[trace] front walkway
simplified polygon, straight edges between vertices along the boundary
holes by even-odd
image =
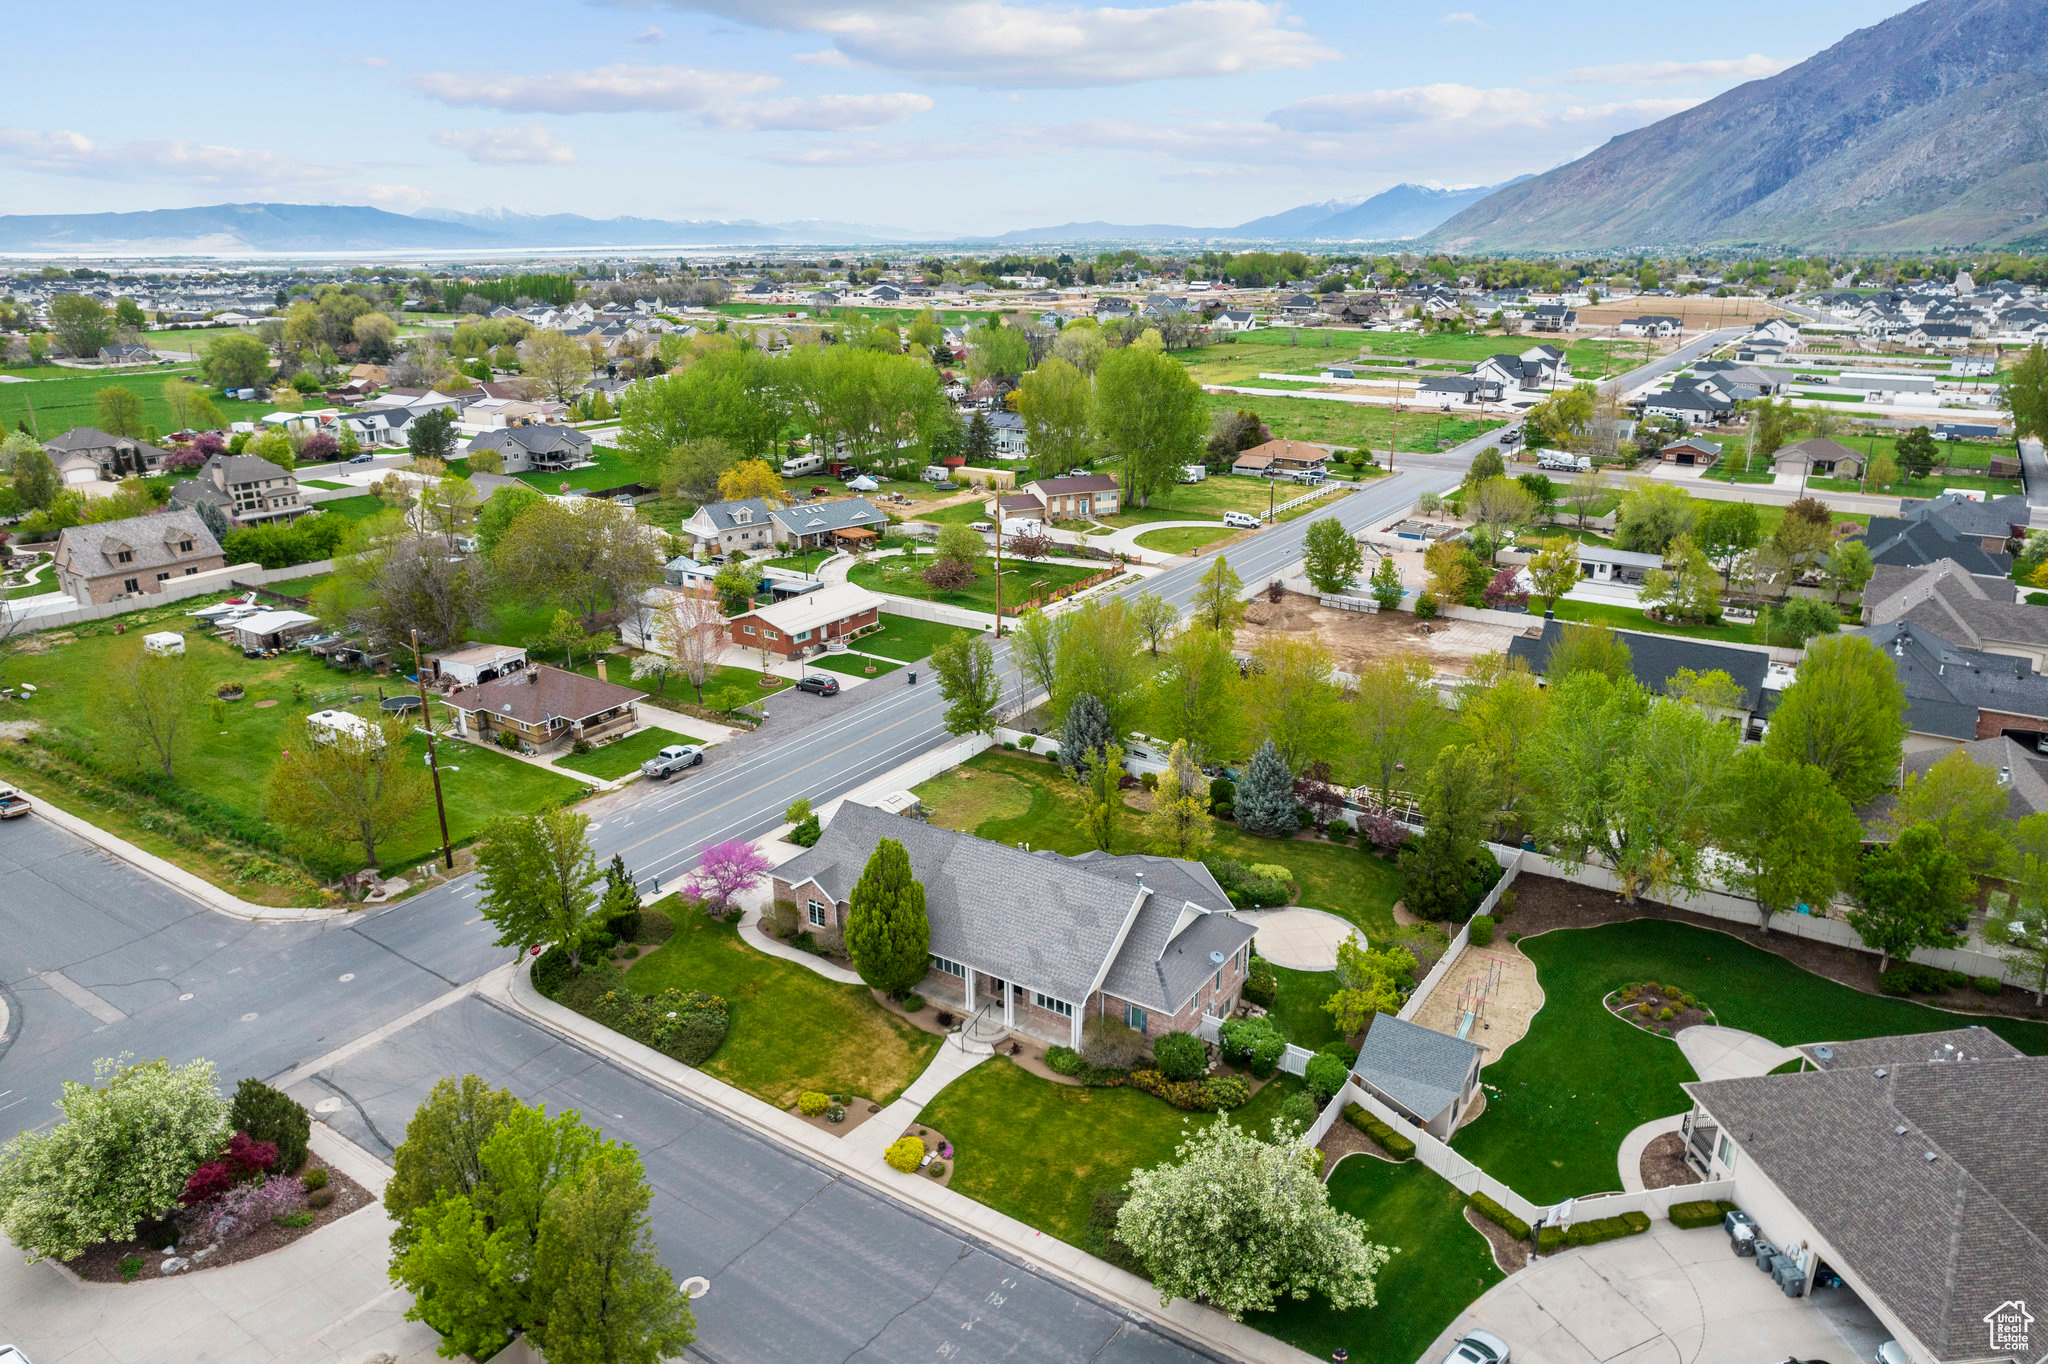
[[[1761,1076],[1802,1055],[1796,1049],[1780,1045],[1746,1031],[1715,1025],[1698,1025],[1680,1030],[1675,1039],[1681,1051],[1702,1081]]]
[[[130,1285],[86,1283],[50,1262],[27,1266],[11,1247],[0,1246],[0,1341],[13,1342],[38,1364],[146,1364],[169,1360],[200,1364],[358,1364],[385,1351],[404,1364],[435,1361],[439,1335],[424,1325],[403,1320],[408,1296],[390,1284],[387,1273],[391,1224],[379,1203],[374,1203],[282,1249],[236,1265],[160,1278],[151,1264],[142,1280]],[[374,1158],[316,1122],[312,1130],[312,1149],[379,1195],[391,1172]]]
[[[1715,1364],[1724,1361],[1820,1360],[1858,1358],[1812,1301],[1785,1297],[1770,1276],[1758,1272],[1754,1260],[1735,1257],[1719,1227],[1684,1231],[1658,1220],[1649,1232],[1541,1258],[1487,1292],[1463,1311],[1422,1357],[1425,1362],[1442,1359],[1458,1337],[1477,1326],[1496,1333],[1510,1344],[1515,1364]]]
[[[1653,1119],[1638,1126],[1625,1137],[1618,1154],[1619,1174],[1623,1191],[1633,1193],[1645,1190],[1640,1168],[1642,1157],[1648,1145],[1657,1137],[1682,1130],[1685,1114],[1681,1113]]]

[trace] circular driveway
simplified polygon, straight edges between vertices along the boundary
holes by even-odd
[[[1292,970],[1329,971],[1336,967],[1338,946],[1357,930],[1352,923],[1334,914],[1304,907],[1257,911],[1240,911],[1236,917],[1255,926],[1254,944],[1260,956],[1278,966]]]

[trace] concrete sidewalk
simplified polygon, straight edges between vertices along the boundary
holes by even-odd
[[[1178,1298],[1162,1307],[1151,1284],[919,1175],[905,1175],[887,1166],[879,1154],[884,1142],[871,1153],[658,1052],[605,1029],[540,995],[530,984],[529,963],[479,989],[479,996],[495,1000],[666,1088],[682,1094],[903,1203],[911,1205],[1003,1251],[1067,1281],[1123,1311],[1149,1319],[1235,1357],[1258,1364],[1309,1364],[1311,1356],[1213,1310]],[[877,1115],[856,1132],[874,1128],[894,1139],[902,1129],[881,1126],[885,1115]]]
[[[409,1296],[388,1282],[390,1222],[376,1202],[279,1250],[239,1264],[159,1278],[151,1273],[129,1285],[85,1283],[51,1261],[27,1266],[16,1253],[0,1254],[0,1340],[13,1342],[38,1364],[356,1364],[383,1351],[408,1364],[435,1361],[439,1335],[423,1324],[404,1321]],[[378,1195],[389,1177],[388,1168],[317,1121],[313,1126],[312,1149]]]

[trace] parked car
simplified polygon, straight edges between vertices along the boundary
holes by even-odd
[[[10,819],[25,816],[31,812],[32,805],[28,798],[16,789],[8,785],[0,784],[0,820]],[[5,1364],[5,1355],[0,1353],[0,1364]]]
[[[700,765],[704,759],[703,748],[692,745],[679,744],[663,747],[655,757],[645,761],[640,766],[641,774],[650,779],[666,779],[690,768]]]
[[[1226,526],[1235,529],[1257,529],[1261,523],[1260,518],[1253,513],[1232,510],[1224,514],[1223,521]]]
[[[1484,1329],[1474,1329],[1455,1343],[1442,1364],[1509,1364],[1510,1348],[1502,1338]]]
[[[375,458],[374,454],[367,452],[363,452],[348,458],[347,463],[353,465],[371,463]]]
[[[835,696],[840,691],[840,685],[836,678],[817,674],[805,674],[796,685],[796,689],[823,697]]]
[[[1498,443],[1504,446],[1512,446],[1520,443],[1522,439],[1522,433],[1520,428],[1510,428],[1500,433]]]
[[[0,1364],[31,1364],[30,1359],[13,1344],[0,1345]]]

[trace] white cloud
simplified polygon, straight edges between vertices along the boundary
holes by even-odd
[[[634,36],[631,42],[636,45],[650,46],[660,44],[666,36],[664,30],[657,26],[650,25]]]
[[[335,183],[349,174],[338,167],[308,163],[282,153],[177,140],[137,140],[105,145],[77,132],[0,128],[0,161],[26,170],[75,178],[257,187],[300,187]]]
[[[1022,4],[1004,0],[685,0],[666,0],[674,8],[713,13],[760,27],[827,36],[839,53],[855,62],[952,83],[998,88],[1078,88],[1309,67],[1340,55],[1306,31],[1275,0],[1185,0],[1156,7],[1087,7],[1070,3]]]
[[[925,142],[885,143],[870,141],[857,141],[826,144],[812,143],[758,153],[756,159],[773,164],[801,168],[866,167],[986,157],[986,144],[967,142]]]
[[[834,131],[877,127],[900,122],[931,109],[935,102],[925,95],[910,93],[863,95],[827,95],[811,98],[788,98],[728,104],[706,112],[699,121],[705,126],[727,131]]]
[[[1578,68],[1566,73],[1564,79],[1571,82],[1589,84],[1645,84],[1692,80],[1752,80],[1775,75],[1795,63],[1756,54],[1740,58],[1704,60],[1689,62],[1665,61]]]
[[[434,134],[433,140],[440,145],[460,152],[473,162],[490,165],[568,164],[576,161],[575,151],[538,124],[528,123],[510,127],[454,130]]]
[[[366,56],[350,59],[353,63],[367,68],[378,69],[388,68],[390,64],[389,59],[381,56]]]
[[[1593,106],[1567,106],[1558,111],[1558,118],[1565,123],[1607,122],[1619,118],[1642,124],[1656,121],[1695,106],[1703,101],[1697,98],[1672,98],[1668,99],[1645,99],[1607,103]]]
[[[1487,24],[1474,13],[1467,11],[1449,13],[1443,16],[1441,22],[1445,24],[1457,24],[1481,27],[1492,27]]]
[[[777,77],[742,72],[622,64],[603,68],[559,71],[536,75],[431,73],[412,78],[411,84],[424,94],[450,105],[491,108],[514,113],[554,113],[668,111],[692,112],[772,89],[781,83]]]
[[[1272,122],[1285,129],[1307,132],[1341,132],[1371,127],[1381,128],[1457,124],[1475,128],[1542,123],[1547,115],[1542,97],[1518,88],[1481,88],[1457,84],[1434,85],[1313,97],[1285,106],[1271,114]]]
[[[851,59],[837,49],[826,49],[816,52],[794,54],[793,60],[801,64],[819,67],[848,68],[854,65]]]

